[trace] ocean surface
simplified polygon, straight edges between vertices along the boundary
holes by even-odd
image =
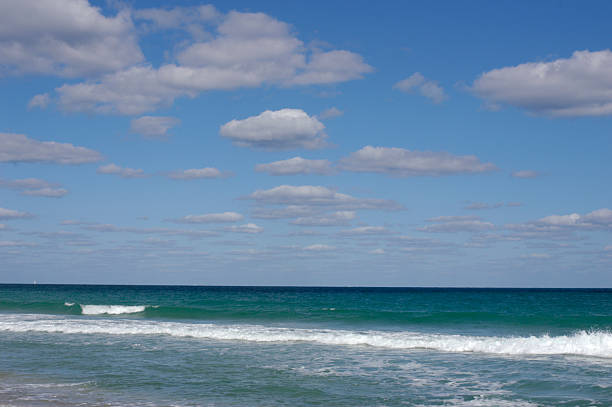
[[[0,285],[0,406],[440,406],[612,406],[612,289],[498,289],[214,287],[49,285]]]

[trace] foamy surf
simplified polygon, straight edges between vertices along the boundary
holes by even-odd
[[[115,315],[126,314],[139,313],[144,311],[148,306],[140,305],[133,306],[115,305],[84,305],[82,304],[80,305],[83,315]]]
[[[166,335],[176,337],[187,337],[214,340],[261,342],[303,342],[317,344],[340,346],[368,346],[393,349],[424,349],[448,352],[470,352],[509,355],[576,355],[612,358],[612,332],[592,332],[580,331],[571,335],[515,337],[452,335],[409,332],[361,331],[272,327],[257,325],[227,325],[131,320],[113,320],[71,319],[33,315],[12,315],[0,315],[0,331],[19,332],[40,332],[74,334],[147,335]],[[143,310],[145,306],[136,306]]]

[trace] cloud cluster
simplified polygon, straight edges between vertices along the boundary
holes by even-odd
[[[206,39],[202,38],[182,48],[176,56],[177,63],[165,64],[157,68],[146,64],[135,65],[105,75],[101,79],[74,84],[66,84],[57,89],[60,104],[65,110],[136,115],[172,104],[175,98],[183,96],[193,97],[201,92],[213,90],[227,90],[245,87],[257,87],[267,83],[285,86],[336,83],[360,78],[373,69],[359,55],[345,50],[315,51],[309,53],[303,43],[293,34],[289,25],[262,13],[244,13],[232,11],[225,15],[216,15],[209,23],[219,23],[215,27],[216,33]],[[163,11],[148,9],[146,13],[140,12],[141,17],[151,19],[159,28],[176,26],[185,19],[185,12],[168,10]]]
[[[266,172],[272,175],[278,176],[283,175],[312,174],[326,175],[332,173],[333,169],[329,160],[311,160],[300,157],[295,157],[285,160],[277,161],[265,164],[260,164],[256,165],[255,170],[259,172]]]
[[[308,185],[302,186],[282,185],[266,190],[258,190],[249,195],[248,198],[264,204],[273,204],[319,206],[336,207],[340,207],[347,210],[364,209],[379,209],[394,210],[401,209],[401,205],[393,201],[379,199],[363,198],[356,198],[346,194],[340,193],[332,189],[321,186],[312,186]]]
[[[107,165],[101,166],[97,169],[97,173],[102,174],[109,174],[118,175],[122,178],[143,178],[147,176],[142,169],[136,169],[125,167],[121,167],[113,163]]]
[[[225,212],[221,213],[214,213],[195,215],[188,215],[181,218],[175,219],[170,219],[170,221],[177,223],[199,224],[200,223],[228,223],[240,221],[244,218],[241,214],[234,212]]]
[[[436,81],[427,80],[421,73],[417,72],[413,74],[413,75],[394,84],[393,88],[407,93],[413,92],[417,88],[421,94],[421,95],[438,104],[448,99],[448,97],[441,86]]]
[[[19,74],[26,73],[49,74],[71,77],[111,72],[142,62],[143,55],[138,45],[129,11],[123,11],[112,17],[103,16],[99,9],[90,5],[87,0],[7,0],[0,2],[0,73]]]
[[[173,127],[179,124],[180,120],[174,117],[158,116],[142,116],[131,121],[131,131],[134,133],[139,134],[146,138],[163,138],[169,136],[168,131]]]
[[[35,178],[31,178],[12,180],[5,180],[0,178],[0,188],[6,188],[21,191],[22,195],[36,196],[58,198],[67,194],[69,191],[63,188],[59,188],[57,184],[53,184],[43,180]]]
[[[345,194],[340,193],[327,187],[306,185],[302,186],[282,185],[266,190],[257,190],[245,198],[255,201],[258,206],[253,212],[252,217],[264,219],[291,219],[290,224],[304,226],[346,226],[357,217],[356,210],[399,210],[403,207],[396,202],[388,200],[365,198],[358,198]]]
[[[472,216],[443,216],[441,217],[432,218],[427,220],[430,224],[418,229],[419,231],[428,232],[441,232],[445,233],[466,232],[479,232],[491,230],[495,228],[494,224],[480,220],[479,218]]]
[[[34,216],[33,215],[26,212],[25,212],[3,208],[0,207],[0,219],[4,220],[21,219],[31,218]]]
[[[0,133],[0,162],[8,162],[12,163],[27,162],[31,162],[63,164],[79,164],[96,162],[102,160],[102,156],[98,152],[82,147],[78,147],[68,143],[48,142],[42,142],[37,140],[31,139],[24,135],[7,133]]]
[[[423,176],[436,176],[483,173],[498,170],[494,164],[481,162],[476,156],[458,156],[445,152],[412,151],[407,149],[366,146],[339,161],[339,168],[346,171],[382,173],[398,177]]]
[[[325,127],[316,117],[312,117],[300,109],[285,109],[275,111],[267,110],[258,115],[241,120],[233,120],[221,126],[220,131],[221,135],[231,140],[237,146],[276,150],[301,148],[312,149],[324,147],[327,136],[324,131]]]
[[[188,169],[186,170],[170,172],[167,176],[168,178],[178,180],[210,179],[217,178],[222,178],[230,175],[229,173],[225,173],[216,168],[210,167],[206,167],[204,168]]]
[[[606,50],[593,52],[585,50],[574,52],[570,58],[562,58],[548,62],[532,62],[493,70],[482,74],[472,85],[472,91],[491,105],[509,105],[523,109],[531,113],[554,116],[599,116],[612,114],[612,51]]]

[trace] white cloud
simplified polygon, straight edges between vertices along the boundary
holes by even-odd
[[[99,9],[91,6],[87,0],[5,0],[0,3],[0,66],[7,73],[29,73],[52,74],[71,77],[95,74],[115,71],[143,61],[143,56],[137,42],[129,12],[125,10],[112,17],[107,17],[101,14]]]
[[[402,206],[393,201],[377,199],[361,198],[356,198],[346,194],[339,193],[334,190],[321,186],[312,186],[308,185],[302,186],[281,185],[267,190],[257,190],[247,197],[260,203],[271,204],[275,204],[319,206],[326,206],[341,207],[344,209],[383,209],[394,210],[401,209]]]
[[[612,210],[606,208],[602,208],[583,215],[576,213],[565,215],[551,215],[540,219],[534,222],[537,225],[557,227],[580,228],[592,229],[605,228],[612,228]]]
[[[210,167],[204,167],[206,168],[190,169],[179,171],[175,171],[168,174],[167,177],[173,179],[182,180],[205,179],[222,178],[230,175],[229,173],[225,173],[216,168]]]
[[[498,168],[491,163],[483,163],[475,156],[458,156],[445,152],[412,151],[400,148],[393,148],[366,146],[347,157],[343,158],[339,161],[339,168],[347,171],[384,173],[390,175],[399,177],[420,176],[437,176],[481,173],[494,171]]]
[[[286,175],[309,174],[316,174],[325,175],[333,172],[330,161],[326,160],[311,160],[300,157],[292,157],[294,158],[269,163],[256,165],[255,170],[259,172],[267,172],[271,175]]]
[[[371,254],[382,255],[386,253],[384,249],[380,248],[376,248],[378,249],[374,249],[368,252],[369,253]]]
[[[325,110],[318,115],[318,117],[322,120],[329,119],[341,116],[345,113],[344,112],[335,107],[332,107]]]
[[[343,235],[375,235],[388,234],[392,232],[385,227],[381,226],[361,226],[363,227],[358,227],[338,232]]]
[[[503,202],[492,203],[492,204],[481,202],[472,202],[464,207],[464,209],[472,210],[476,210],[493,209],[499,208],[504,206]]]
[[[26,212],[25,212],[3,208],[0,207],[0,219],[5,220],[16,219],[20,219],[31,218],[34,216],[33,215]]]
[[[136,169],[124,167],[121,167],[113,163],[107,165],[101,166],[97,169],[97,173],[102,174],[111,174],[118,175],[123,178],[143,178],[147,176],[142,169]]]
[[[28,105],[28,109],[38,108],[45,109],[48,105],[50,102],[50,97],[48,93],[44,93],[42,94],[38,94],[32,97],[29,102]]]
[[[441,232],[445,233],[464,232],[478,232],[490,230],[495,228],[494,224],[480,220],[477,218],[466,216],[463,217],[459,216],[442,216],[440,217],[428,219],[428,221],[434,223],[418,229],[419,231],[428,232]]]
[[[519,178],[527,179],[530,178],[535,178],[540,175],[540,173],[536,171],[530,170],[519,170],[521,171],[516,171],[512,173],[512,177]]]
[[[251,216],[254,218],[265,219],[283,219],[301,217],[306,217],[314,215],[317,211],[313,207],[305,205],[289,205],[282,208],[256,208],[253,212]]]
[[[223,223],[236,222],[241,220],[244,218],[241,214],[234,212],[224,212],[222,213],[214,213],[195,215],[188,215],[181,218],[175,219],[171,219],[170,221],[178,223]]]
[[[135,19],[141,21],[146,21],[144,29],[151,30],[184,29],[197,38],[203,38],[207,34],[203,31],[202,24],[214,21],[220,17],[220,13],[211,4],[191,7],[176,7],[169,9],[151,8],[134,10],[133,14]]]
[[[335,51],[322,52],[313,54],[301,73],[298,74],[286,82],[293,84],[304,85],[317,84],[325,84],[334,83],[363,78],[364,74],[372,72],[373,68],[364,62],[363,58],[359,55],[345,50],[333,50]]]
[[[417,72],[413,74],[413,75],[394,84],[393,89],[397,89],[403,92],[409,93],[418,88],[418,89],[423,96],[435,103],[441,103],[448,98],[443,89],[437,82],[425,79],[425,78],[421,73]]]
[[[244,225],[235,226],[231,226],[224,229],[227,231],[240,233],[253,234],[258,234],[263,232],[264,228],[257,225],[253,223],[242,224]]]
[[[356,215],[355,211],[337,211],[335,212],[322,214],[302,217],[299,217],[292,221],[291,224],[302,226],[344,226],[348,224],[351,220],[355,219]]]
[[[48,142],[43,142],[29,138],[20,134],[0,133],[0,162],[40,162],[62,164],[77,164],[90,163],[99,161],[103,158],[98,152],[82,147],[78,147],[68,143]]]
[[[182,48],[176,57],[177,64],[166,64],[156,68],[149,65],[138,65],[104,76],[100,80],[66,85],[57,89],[60,105],[66,110],[135,115],[169,105],[179,96],[193,97],[204,91],[237,89],[243,87],[256,87],[266,84],[285,86],[341,82],[360,78],[373,69],[362,61],[362,57],[349,51],[337,50],[320,53],[308,53],[303,43],[292,33],[289,25],[262,13],[243,13],[232,11],[217,20],[221,22],[216,28],[217,33],[209,40],[192,43]],[[169,16],[154,17],[158,24],[176,25]]]
[[[57,188],[57,184],[52,184],[41,179],[31,178],[12,180],[5,180],[0,178],[0,188],[5,188],[17,190],[21,190],[21,194],[24,195],[48,197],[58,198],[67,194],[68,190],[61,188]]]
[[[139,134],[147,138],[161,138],[169,136],[168,131],[170,128],[174,127],[180,123],[180,120],[174,117],[156,116],[144,116],[131,120],[131,132]]]
[[[317,252],[324,251],[331,251],[337,249],[333,246],[322,244],[312,244],[314,245],[310,245],[303,248],[304,251],[313,251]]]
[[[23,195],[36,196],[44,197],[59,198],[64,196],[69,193],[67,189],[61,188],[51,188],[47,187],[45,188],[30,190],[26,190],[22,192]]]
[[[574,52],[570,58],[562,58],[548,62],[533,62],[493,70],[482,74],[472,85],[473,92],[490,104],[505,104],[517,107],[532,113],[554,116],[596,116],[612,114],[612,52],[608,50],[593,52],[585,50]]]
[[[324,147],[327,136],[324,131],[325,126],[315,117],[311,117],[301,109],[282,109],[277,111],[265,111],[259,115],[240,120],[235,119],[221,126],[220,131],[221,136],[231,139],[237,146],[279,150],[301,148],[312,149]]]

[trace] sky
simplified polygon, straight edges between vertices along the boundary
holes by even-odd
[[[343,2],[226,1],[212,4],[190,1],[7,0],[0,2],[0,283],[192,284],[216,285],[588,287],[612,287],[612,26],[609,22],[612,3],[604,1],[503,1]]]

